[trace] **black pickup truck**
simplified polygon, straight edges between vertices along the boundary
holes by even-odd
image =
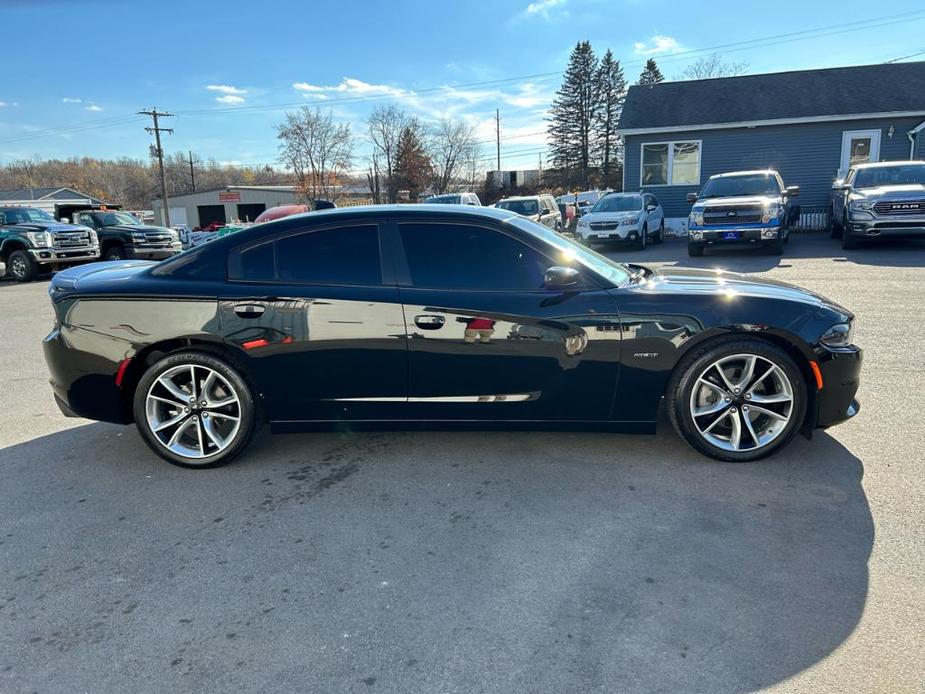
[[[25,207],[0,207],[0,263],[4,266],[6,275],[19,282],[31,281],[37,274],[83,262],[99,260],[100,252],[96,232],[83,226],[58,222],[53,216],[41,209]]]
[[[170,257],[181,251],[181,245],[177,232],[164,227],[144,225],[135,217],[127,212],[115,210],[84,210],[77,213],[77,222],[96,231],[99,237],[102,258],[106,260],[138,259],[159,260]]]

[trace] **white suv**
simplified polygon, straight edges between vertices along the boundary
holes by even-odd
[[[583,242],[590,244],[597,242],[630,243],[641,249],[645,248],[648,242],[662,243],[664,230],[664,211],[653,194],[638,192],[636,193],[610,193],[600,199],[579,219],[576,233]]]
[[[555,199],[552,195],[542,194],[541,195],[513,197],[503,199],[495,204],[496,208],[505,209],[527,217],[558,232],[563,229],[563,221]]]

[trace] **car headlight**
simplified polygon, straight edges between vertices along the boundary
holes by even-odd
[[[704,223],[704,207],[696,208],[696,207],[692,209],[690,216],[690,224],[698,226],[702,226]]]
[[[776,202],[768,203],[764,206],[762,214],[762,222],[767,223],[777,219],[782,209],[780,204]]]
[[[33,246],[40,248],[45,248],[51,245],[49,232],[26,232]]]
[[[90,231],[89,229],[89,236],[91,245],[98,245],[98,236],[96,231],[91,229]]]
[[[836,349],[845,348],[851,346],[853,341],[853,323],[841,323],[831,326],[820,338],[820,342],[827,347]]]
[[[874,201],[865,199],[859,199],[857,200],[853,200],[849,202],[849,209],[859,211],[871,211],[874,205]]]
[[[623,224],[630,225],[638,223],[639,219],[639,214],[625,217],[621,220]]]
[[[133,243],[144,243],[146,239],[144,233],[138,233],[134,232],[131,234]]]
[[[578,226],[581,227],[585,227],[589,226],[589,221],[585,218],[583,217],[578,220]]]

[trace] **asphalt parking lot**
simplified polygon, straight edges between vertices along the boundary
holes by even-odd
[[[43,281],[22,286],[0,281],[0,386],[0,692],[333,691],[380,692],[922,692],[925,685],[925,516],[923,512],[925,423],[925,243],[906,243],[846,252],[822,234],[794,237],[782,258],[740,252],[689,259],[680,240],[616,255],[639,262],[725,267],[794,282],[829,296],[859,314],[857,341],[866,349],[859,418],[756,464],[715,463],[692,452],[665,423],[657,437],[586,433],[339,433],[259,437],[249,454],[227,468],[200,472],[173,468],[151,454],[133,429],[63,418],[52,402],[40,345],[53,320]]]

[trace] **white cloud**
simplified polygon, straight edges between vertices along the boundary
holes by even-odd
[[[242,96],[230,95],[226,95],[220,96],[215,99],[218,102],[226,104],[239,104],[244,103],[245,100]]]
[[[79,98],[69,97],[65,97],[61,99],[63,103],[70,103],[74,104],[83,102],[81,101],[83,100]]]
[[[528,5],[525,11],[527,15],[536,15],[548,18],[550,10],[565,4],[566,0],[536,0]]]
[[[0,102],[0,108],[2,108],[8,106],[7,102],[1,101]]]
[[[337,86],[324,86],[316,85],[305,82],[297,82],[293,84],[293,88],[308,95],[316,95],[328,93],[338,93],[350,96],[402,96],[412,94],[413,92],[387,85],[371,84],[355,78],[344,78]]]
[[[205,86],[207,90],[219,92],[228,95],[243,95],[247,93],[247,90],[230,85],[213,84]]]
[[[655,35],[648,41],[638,42],[634,43],[634,51],[636,55],[644,56],[648,56],[679,52],[683,50],[681,45],[675,38],[662,35]]]
[[[99,112],[103,110],[103,108],[98,105],[94,103],[91,103],[87,106],[86,106],[84,110],[92,112]]]

